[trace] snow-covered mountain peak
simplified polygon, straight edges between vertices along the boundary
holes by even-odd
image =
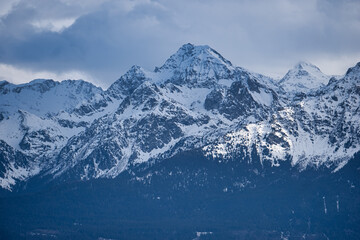
[[[330,76],[325,75],[318,67],[308,62],[302,61],[297,64],[290,70],[287,73],[278,83],[284,88],[284,90],[291,94],[300,92],[307,93],[320,87],[324,86],[329,82]]]
[[[28,85],[43,84],[45,83],[56,82],[52,79],[42,79],[38,78],[40,79],[35,79],[29,82],[30,83],[26,83],[23,85]]]
[[[346,73],[346,76],[354,75],[359,76],[360,72],[360,62],[358,62],[355,66],[348,69]]]
[[[40,116],[44,116],[48,114],[54,115],[62,111],[66,111],[70,112],[85,102],[88,102],[99,96],[103,93],[102,89],[88,82],[81,80],[66,80],[61,82],[45,79],[37,79],[27,83],[18,85],[4,82],[0,87],[0,101],[2,104],[0,110],[6,112],[15,112],[19,109],[21,109]]]
[[[37,92],[43,93],[50,90],[52,88],[56,86],[59,82],[55,82],[54,80],[50,79],[35,79],[28,83],[18,84],[13,84],[6,81],[2,82],[2,84],[0,84],[2,94],[6,94],[10,92],[19,93],[23,90],[26,89]]]
[[[144,75],[144,70],[142,69],[143,68],[137,65],[133,65],[128,71],[126,74],[131,75]]]
[[[145,70],[138,66],[134,65],[122,76],[110,86],[106,92],[111,96],[116,99],[121,99],[129,95],[138,87],[149,78],[146,75]]]
[[[316,66],[309,62],[305,61],[300,61],[292,68],[295,69],[301,69],[305,70],[309,72],[314,71],[320,71],[321,73],[321,70]]]
[[[180,70],[184,68],[188,68],[190,66],[198,66],[203,64],[207,62],[208,63],[219,64],[227,66],[229,68],[233,68],[231,62],[223,57],[216,51],[210,47],[206,45],[195,46],[195,45],[188,43],[179,48],[179,50],[168,59],[162,67],[156,68],[156,72],[157,71],[165,69],[178,69]]]
[[[196,46],[190,43],[184,45],[164,63],[164,65],[159,68],[155,68],[155,72],[165,74],[162,76],[167,76],[168,80],[179,85],[186,84],[190,86],[207,86],[212,85],[220,79],[227,79],[232,78],[235,68],[232,64],[213,49],[206,45],[202,46]]]

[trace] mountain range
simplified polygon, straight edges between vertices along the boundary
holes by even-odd
[[[205,157],[227,159],[237,155],[248,156],[251,162],[251,154],[254,148],[262,161],[268,161],[275,167],[286,161],[300,168],[326,166],[336,171],[345,165],[360,149],[360,97],[360,63],[355,66],[339,79],[325,75],[314,65],[301,61],[279,81],[235,66],[210,47],[185,44],[162,65],[151,72],[135,65],[105,91],[83,80],[67,80],[60,82],[38,79],[26,84],[15,85],[5,81],[0,82],[0,134],[1,160],[0,187],[10,190],[19,182],[38,175],[50,175],[54,178],[70,177],[74,179],[113,178],[135,165],[175,155],[186,150],[200,149]]]
[[[261,185],[259,178],[265,172],[276,172],[280,178],[283,174],[291,176],[311,172],[312,176],[320,176],[325,172],[331,180],[354,162],[358,164],[360,148],[360,62],[351,68],[342,76],[327,76],[318,67],[306,62],[300,62],[279,81],[234,65],[209,46],[197,46],[186,43],[161,66],[150,72],[138,66],[134,66],[105,90],[83,80],[66,80],[59,82],[40,78],[24,84],[15,85],[6,81],[0,81],[0,183],[3,195],[33,191],[51,186],[72,183],[84,184],[123,179],[141,184],[154,184],[158,181],[174,181],[173,189],[181,189],[186,186],[190,189],[195,186],[221,186],[221,192],[251,189]],[[217,180],[211,185],[207,171],[193,171],[191,164],[197,164],[200,158],[202,164],[216,165],[213,173]],[[166,165],[181,161],[180,168]],[[359,168],[352,168],[357,182]],[[224,178],[232,182],[221,185]],[[357,191],[353,198],[360,200]],[[347,179],[347,184],[356,184]]]

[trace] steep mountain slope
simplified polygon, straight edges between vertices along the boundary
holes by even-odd
[[[81,80],[76,81],[68,80],[61,82],[56,82],[52,80],[46,80],[38,79],[26,84],[15,85],[2,80],[0,84],[0,137],[12,150],[14,154],[23,154],[23,168],[16,173],[12,174],[30,177],[35,174],[39,173],[43,167],[47,166],[71,137],[84,130],[96,117],[96,112],[108,105],[109,98],[104,94],[103,90],[91,84]],[[13,165],[8,162],[4,162],[4,167],[0,172],[6,176],[11,176],[10,172],[15,172]],[[15,184],[15,181],[4,178],[3,183],[7,181],[10,185]],[[0,153],[5,159],[9,157],[5,150]],[[16,162],[17,158],[9,156]],[[38,169],[34,172],[32,169]]]
[[[358,68],[358,64],[350,69],[343,79],[337,80],[333,79],[328,85],[304,96],[302,99],[294,100],[280,107],[275,111],[271,115],[267,120],[241,126],[240,128],[227,134],[226,137],[217,144],[211,144],[203,148],[207,155],[217,158],[222,158],[233,157],[234,153],[239,153],[247,155],[251,155],[254,146],[261,160],[270,160],[274,166],[278,166],[280,160],[286,160],[290,157],[292,165],[298,165],[303,169],[310,165],[318,167],[322,165],[330,166],[337,170],[344,166],[354,155],[360,148],[359,135],[360,131],[359,124],[359,96],[358,89],[360,85]],[[245,146],[246,150],[242,150]]]
[[[160,155],[171,156],[179,152],[199,147],[228,131],[230,127],[249,118],[256,119],[264,119],[271,110],[270,106],[278,104],[276,93],[262,84],[247,71],[232,67],[231,63],[207,46],[196,47],[187,43],[160,68],[156,69],[153,73],[146,72],[138,67],[133,67],[122,77],[110,87],[108,91],[114,98],[123,99],[115,113],[107,115],[94,122],[86,131],[71,139],[66,147],[59,153],[56,166],[50,169],[48,173],[84,179],[104,177],[115,177],[123,171],[135,164],[146,162],[151,159],[161,157]],[[156,79],[151,81],[150,76]]]
[[[1,151],[0,160],[0,186],[5,189],[11,190],[12,185],[15,185],[16,181],[26,180],[29,177],[38,173],[39,173],[40,169],[33,165],[32,166],[30,161],[27,156],[8,145],[7,143],[0,139],[0,153]]]
[[[18,86],[1,81],[1,97],[0,139],[12,148],[13,154],[23,154],[26,161],[21,180],[36,175],[56,180],[62,179],[87,180],[95,178],[114,178],[125,172],[131,171],[139,165],[143,166],[175,156],[183,152],[200,149],[203,155],[211,159],[229,160],[270,162],[274,168],[290,160],[292,166],[297,166],[301,168],[326,166],[338,171],[360,150],[359,133],[359,63],[340,80],[333,79],[326,85],[328,78],[316,67],[308,63],[300,63],[278,83],[269,78],[235,66],[210,47],[185,44],[160,67],[151,72],[135,65],[105,91],[83,81],[64,81],[60,83],[49,80],[38,80]],[[4,161],[3,176],[9,174],[10,164]],[[6,185],[9,190],[16,182],[12,180]],[[301,92],[301,97],[289,97],[289,93],[296,95]],[[6,155],[5,149],[0,155]]]

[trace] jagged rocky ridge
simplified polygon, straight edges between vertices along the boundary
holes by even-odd
[[[360,103],[360,67],[359,63],[339,79],[322,74],[318,68],[308,63],[300,63],[278,82],[270,78],[235,66],[210,47],[185,44],[162,65],[151,73],[135,65],[105,91],[85,81],[71,81],[55,82],[51,80],[36,80],[27,84],[15,85],[4,81],[0,82],[0,157],[1,161],[0,176],[0,187],[10,190],[20,181],[25,181],[34,176],[49,176],[55,179],[72,179],[113,178],[139,164],[146,164],[153,159],[168,158],[184,151],[198,149],[211,161],[251,161],[255,150],[261,162],[269,161],[274,168],[286,161],[299,168],[326,166],[336,171],[345,165],[360,149],[359,109]]]

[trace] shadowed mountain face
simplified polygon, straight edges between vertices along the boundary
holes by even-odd
[[[70,238],[93,239],[335,239],[358,239],[360,226],[359,202],[360,98],[360,67],[359,63],[341,77],[331,79],[310,63],[301,62],[288,72],[280,82],[235,66],[210,47],[185,44],[162,65],[151,73],[135,65],[105,91],[83,81],[69,81],[35,80],[27,84],[15,85],[4,81],[0,82],[0,202],[0,236],[10,239],[66,239]]]

